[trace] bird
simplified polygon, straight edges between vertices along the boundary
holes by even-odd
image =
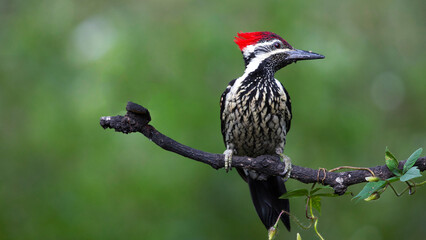
[[[254,171],[241,168],[237,168],[238,174],[248,183],[253,204],[259,217],[266,229],[270,232],[279,218],[290,232],[290,205],[288,199],[278,198],[286,192],[285,182],[291,173],[291,159],[283,154],[286,141],[286,136],[290,129],[292,116],[292,109],[290,97],[282,83],[275,78],[275,73],[282,68],[292,63],[303,60],[323,59],[324,56],[313,52],[295,49],[286,41],[276,33],[265,31],[260,32],[239,32],[234,40],[241,51],[245,65],[244,73],[239,77],[229,82],[220,99],[220,110],[221,130],[226,149],[224,153],[225,168],[226,172],[232,169],[232,156],[239,156],[256,157],[262,155],[279,155],[286,166],[284,178],[277,176],[268,176]]]

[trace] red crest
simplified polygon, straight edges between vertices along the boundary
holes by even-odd
[[[239,47],[241,51],[248,46],[251,45],[258,43],[260,41],[265,41],[274,39],[278,39],[279,40],[289,48],[292,48],[291,45],[278,35],[274,33],[270,32],[252,32],[244,33],[240,32],[242,33],[237,33],[237,37],[235,37],[234,41]]]

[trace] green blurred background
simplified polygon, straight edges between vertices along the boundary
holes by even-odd
[[[327,59],[293,64],[280,71],[276,77],[284,83],[292,98],[294,116],[285,151],[292,159],[294,164],[314,168],[331,168],[342,165],[371,166],[384,164],[384,150],[387,145],[400,160],[408,157],[415,149],[426,146],[425,75],[426,2],[422,0],[278,1],[181,1],[127,0],[123,1],[19,0],[0,0],[0,152],[0,239],[266,239],[266,232],[252,205],[248,188],[235,171],[228,174],[160,149],[140,134],[125,135],[101,128],[98,121],[101,116],[123,114],[127,100],[131,100],[148,108],[153,118],[152,124],[165,134],[189,146],[211,152],[220,153],[224,151],[219,120],[219,97],[229,81],[243,74],[243,59],[232,38],[240,31],[273,31],[284,37],[294,47],[323,54]],[[425,220],[426,189],[419,189],[414,196],[397,197],[388,190],[379,201],[354,203],[349,196],[324,200],[319,229],[326,239],[422,239],[426,235]],[[295,239],[297,231],[306,239],[315,239],[313,230],[303,231],[293,223],[293,230],[289,234],[281,224],[278,239]],[[296,199],[291,201],[293,213],[304,222],[304,199]],[[287,183],[289,190],[307,186],[290,179]],[[354,186],[349,189],[356,193],[363,186]]]

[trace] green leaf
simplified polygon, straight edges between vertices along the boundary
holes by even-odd
[[[316,192],[323,189],[329,189],[333,190],[333,188],[329,186],[320,186],[316,188],[311,191],[310,194],[312,195]]]
[[[420,148],[413,153],[411,155],[407,160],[405,164],[404,165],[403,170],[403,174],[405,174],[415,163],[420,156],[422,152],[422,150],[424,149]]]
[[[365,177],[365,180],[369,182],[376,182],[380,180],[380,178],[376,177],[368,176],[370,177]]]
[[[328,197],[338,197],[346,195],[350,195],[353,193],[349,192],[345,192],[344,194],[340,195],[333,193],[321,193],[313,195],[310,196],[313,196]]]
[[[386,146],[385,154],[385,158],[386,164],[389,170],[393,173],[398,176],[401,176],[401,173],[399,169],[398,168],[398,162],[394,155],[390,152],[388,148]]]
[[[360,199],[365,199],[375,192],[381,189],[386,185],[386,181],[380,180],[382,181],[374,182],[368,182],[358,195],[357,195],[351,199],[356,199],[357,203]]]
[[[399,181],[400,177],[396,176],[392,177],[385,180],[390,183],[394,182]]]
[[[417,167],[413,167],[409,169],[404,175],[400,177],[400,181],[404,182],[410,180],[414,178],[420,177],[422,176],[418,168]]]
[[[318,195],[316,196],[315,196],[311,198],[312,206],[315,209],[319,212],[320,215],[321,213],[321,199]]]
[[[380,194],[378,192],[374,192],[374,193],[369,196],[369,197],[364,199],[364,201],[370,202],[368,201],[378,200],[380,198]]]
[[[308,196],[309,193],[307,189],[297,189],[295,190],[294,190],[287,192],[280,197],[280,199],[287,199],[291,198],[298,197]]]
[[[333,193],[318,193],[320,194],[316,194],[312,196],[328,197],[336,197],[340,195]]]

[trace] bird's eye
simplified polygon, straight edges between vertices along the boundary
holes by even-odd
[[[276,49],[281,48],[281,44],[279,42],[275,42],[274,45],[274,46]]]

